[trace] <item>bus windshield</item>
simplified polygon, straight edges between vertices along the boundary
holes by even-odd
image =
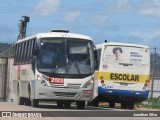
[[[41,38],[39,41],[39,53],[37,63],[37,67],[38,71],[44,74],[49,75],[55,74],[58,75],[58,74],[62,75],[85,75],[92,74],[94,71],[94,67],[93,42],[89,40],[80,39],[76,38]]]

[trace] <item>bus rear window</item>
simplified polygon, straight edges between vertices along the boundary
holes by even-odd
[[[150,55],[149,48],[132,47],[124,46],[105,46],[104,52],[103,55],[103,60],[104,62],[119,63],[135,64],[149,64],[149,59]]]

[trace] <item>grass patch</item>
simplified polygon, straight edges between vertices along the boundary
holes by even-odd
[[[147,108],[156,108],[160,109],[160,98],[149,98],[149,99],[140,103],[136,103],[137,106],[141,106]]]

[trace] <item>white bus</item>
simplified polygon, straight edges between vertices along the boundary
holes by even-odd
[[[133,44],[119,43],[114,43],[110,42],[112,43],[104,43],[96,45],[96,66],[95,79],[94,92],[95,90],[94,96],[93,105],[98,107],[99,101],[103,101],[108,102],[110,107],[115,107],[115,103],[121,103],[121,108],[129,109],[133,109],[134,107],[134,103],[143,101],[147,99],[148,97],[149,92],[150,70],[150,50],[148,46],[137,45]]]
[[[93,97],[93,77],[95,68],[94,57],[94,47],[92,39],[88,36],[77,34],[69,33],[69,31],[63,30],[53,30],[48,33],[42,33],[31,36],[17,41],[14,46],[14,60],[13,71],[14,71],[12,76],[13,80],[13,89],[19,104],[21,105],[25,104],[26,105],[30,105],[36,108],[39,104],[39,101],[45,100],[50,101],[48,100],[53,100],[57,101],[57,107],[70,107],[72,101],[76,102],[78,109],[84,109],[85,105],[85,101],[91,101]]]

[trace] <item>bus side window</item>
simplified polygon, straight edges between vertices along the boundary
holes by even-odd
[[[31,40],[29,40],[28,43],[28,47],[27,60],[28,64],[30,62],[30,58],[29,57],[31,53],[30,54],[31,44]]]
[[[29,41],[27,41],[26,44],[25,51],[25,55],[24,60],[25,58],[25,63],[28,63],[28,57],[27,59],[28,55],[27,57],[29,50],[28,52],[29,45]]]
[[[21,64],[22,60],[23,51],[22,53],[23,44],[21,42],[19,45],[19,54],[18,52],[19,56],[18,64]]]
[[[17,56],[18,54],[17,64],[20,64],[21,52],[21,48],[22,44],[18,44],[18,52]]]
[[[31,46],[29,52],[30,52],[29,57],[29,58],[31,62],[33,51],[35,44],[35,38],[31,40]]]
[[[25,64],[26,64],[26,55],[27,49],[26,51],[27,46],[27,42],[24,42],[23,53],[24,53],[23,56],[22,63]]]
[[[25,64],[25,57],[26,49],[25,51],[26,46],[26,42],[23,42],[22,53],[23,53],[22,56],[21,60],[21,64]]]
[[[101,53],[101,49],[99,49],[95,51],[95,55],[96,53],[95,58],[95,65],[96,63],[95,68],[97,71],[99,69],[100,61]]]

